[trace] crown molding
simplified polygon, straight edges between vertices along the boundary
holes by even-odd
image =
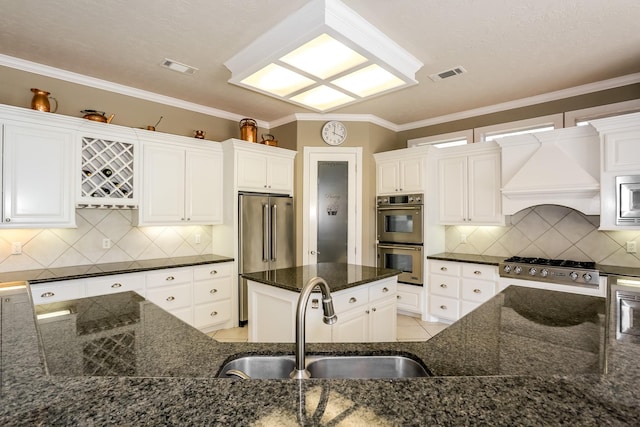
[[[86,86],[140,99],[204,114],[215,117],[235,121],[239,121],[245,117],[222,110],[143,90],[84,75],[53,67],[1,54],[0,55],[0,66],[4,66],[15,69]],[[255,120],[260,127],[269,128],[269,122]]]
[[[640,73],[637,73],[628,75],[583,85],[516,100],[459,112],[414,122],[398,125],[398,131],[404,131],[474,117],[538,104],[591,93],[637,83],[640,83]]]

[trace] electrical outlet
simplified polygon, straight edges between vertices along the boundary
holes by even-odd
[[[200,244],[201,242],[201,235],[199,234],[195,234],[195,244]]]
[[[12,254],[15,255],[21,255],[22,253],[22,243],[20,242],[12,242]]]
[[[104,238],[102,242],[102,247],[103,249],[107,249],[111,248],[111,240],[108,238]]]
[[[635,241],[627,241],[626,244],[626,252],[629,253],[635,253],[637,252],[636,243]]]
[[[461,243],[466,244],[467,242],[467,235],[465,234],[461,234]]]

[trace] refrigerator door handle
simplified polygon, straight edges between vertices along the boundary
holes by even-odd
[[[269,224],[269,204],[263,204],[263,228],[262,232],[263,242],[263,261],[268,262],[270,257],[269,250],[269,233],[270,229]]]
[[[271,261],[276,261],[277,248],[276,244],[277,240],[277,206],[273,203],[271,210]]]

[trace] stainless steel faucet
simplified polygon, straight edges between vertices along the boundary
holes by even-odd
[[[305,341],[305,327],[306,309],[309,297],[316,286],[319,286],[322,294],[323,318],[324,323],[330,325],[336,323],[337,319],[334,310],[333,303],[328,284],[325,280],[319,277],[314,277],[307,282],[301,291],[298,301],[296,313],[296,332],[295,355],[295,367],[289,376],[293,379],[303,379],[310,378],[310,373],[306,370],[305,361],[306,356]]]

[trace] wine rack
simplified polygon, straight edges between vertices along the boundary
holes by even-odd
[[[134,186],[134,143],[108,140],[103,138],[82,137],[81,197],[82,201],[78,203],[78,207],[129,208],[137,208],[137,199]]]

